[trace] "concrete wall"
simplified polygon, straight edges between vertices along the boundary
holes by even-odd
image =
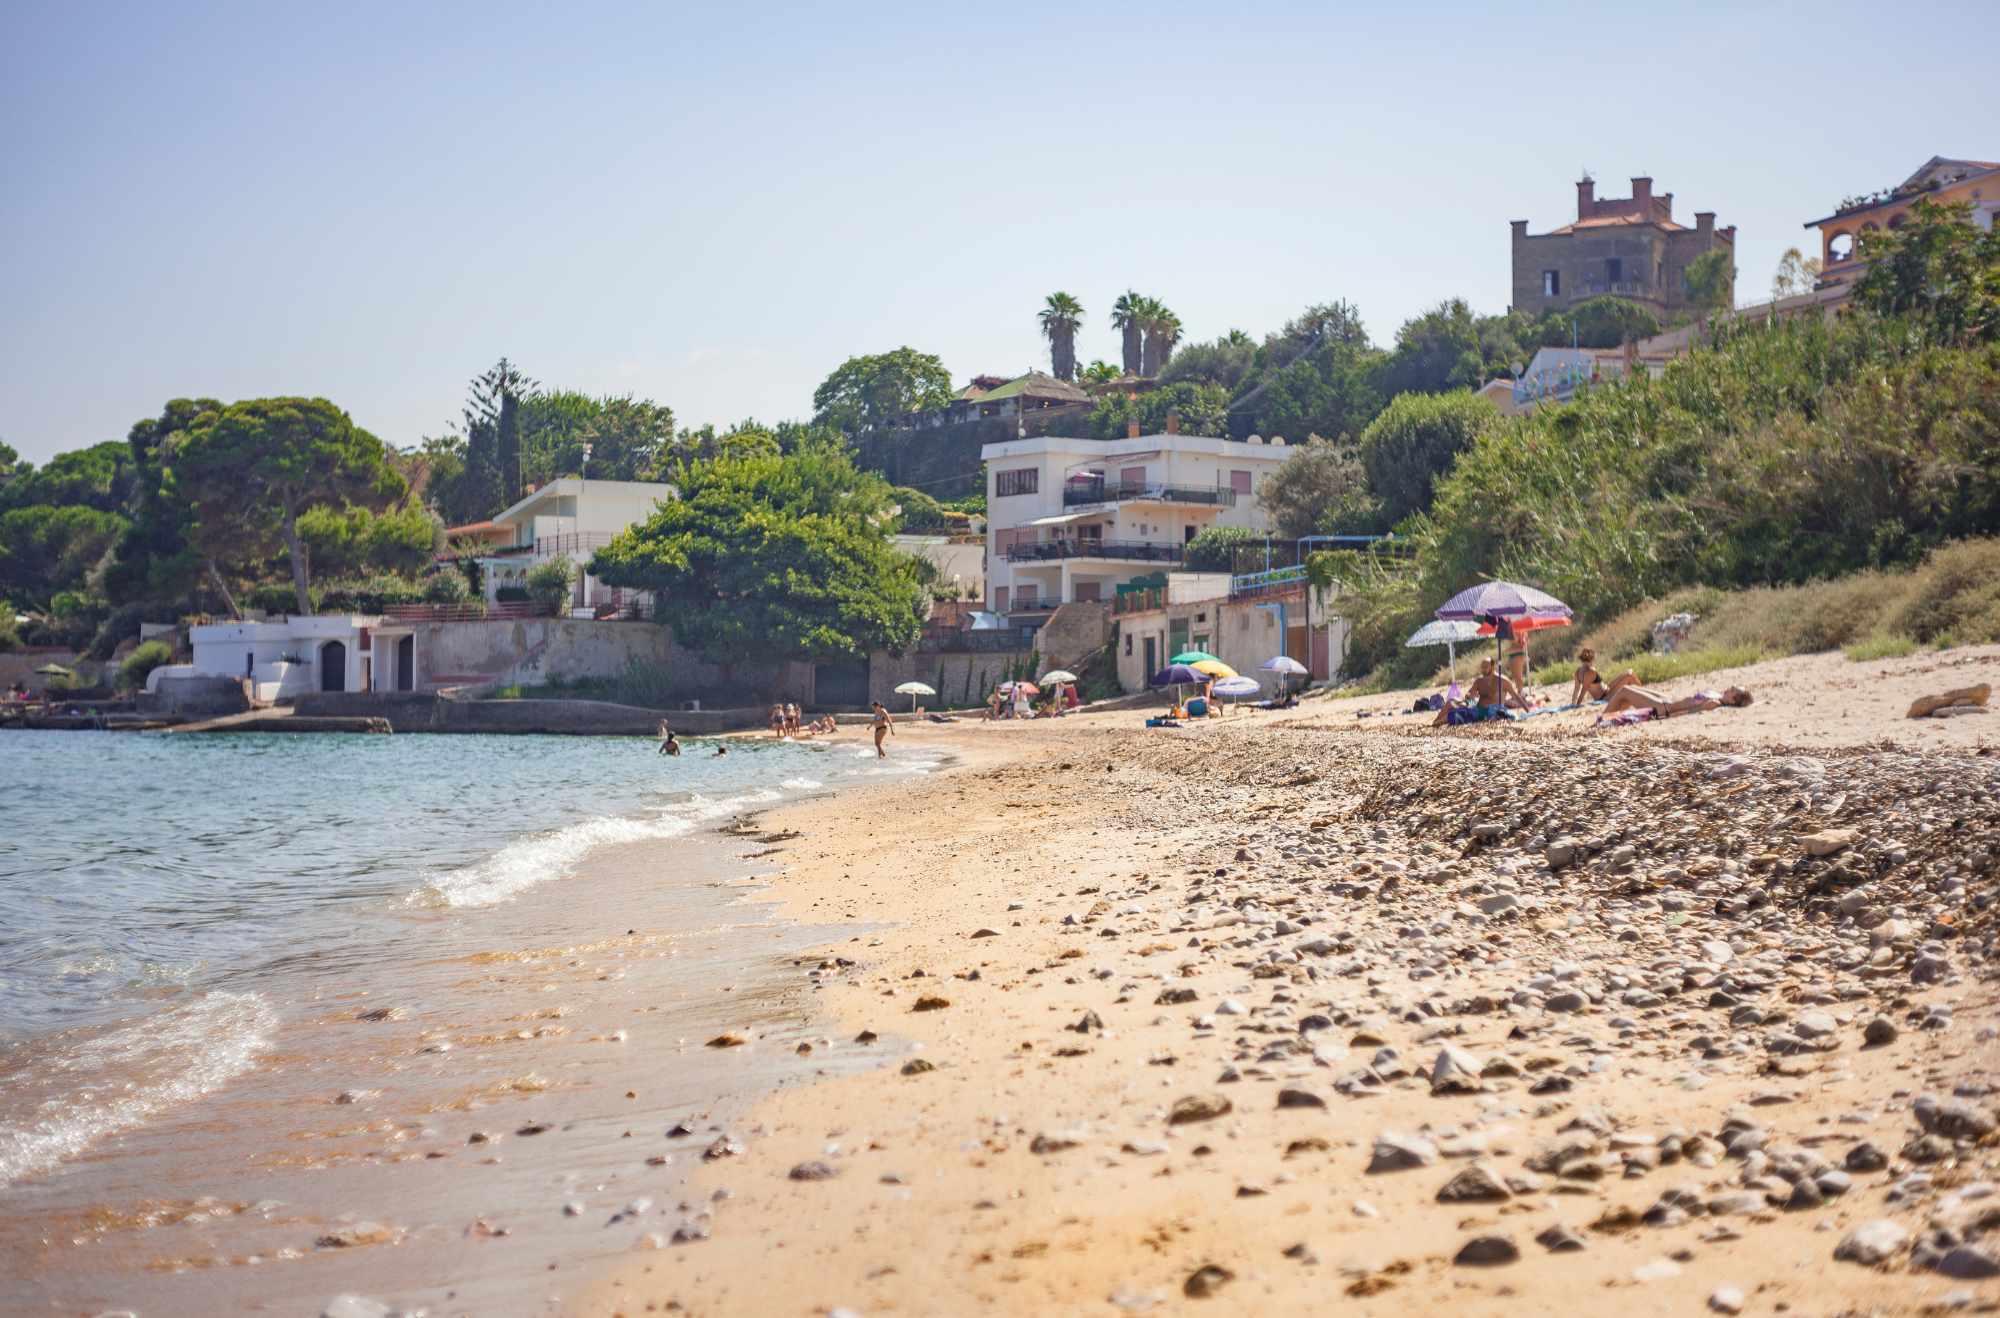
[[[508,621],[392,623],[375,637],[378,682],[393,680],[395,646],[403,633],[415,638],[415,690],[425,693],[447,687],[492,683],[501,686],[618,679],[636,664],[659,674],[661,697],[675,706],[694,700],[715,707],[743,706],[761,701],[792,700],[809,707],[814,701],[814,666],[809,663],[739,665],[727,673],[675,645],[668,627],[650,622],[544,618]]]
[[[156,673],[150,690],[138,694],[136,702],[137,711],[148,716],[192,719],[217,717],[249,711],[251,707],[243,679],[199,674],[160,676]]]
[[[918,704],[930,709],[978,706],[997,683],[1029,658],[1030,650],[992,652],[913,652],[899,657],[880,652],[871,657],[869,677],[870,700],[878,700],[893,711],[909,711],[911,697],[894,694],[894,687],[910,680],[921,681],[939,691],[939,697],[919,697]],[[1040,660],[1043,670],[1057,666]]]
[[[666,716],[676,731],[687,736],[765,728],[768,706],[690,711],[664,711],[600,701],[551,699],[507,700],[450,699],[426,693],[348,693],[307,696],[294,704],[295,714],[310,717],[382,717],[398,732],[656,736],[659,720]]]

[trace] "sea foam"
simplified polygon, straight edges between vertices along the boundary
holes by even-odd
[[[213,992],[112,1029],[75,1030],[37,1043],[26,1073],[7,1083],[8,1106],[0,1112],[0,1185],[45,1171],[107,1136],[136,1126],[162,1112],[210,1093],[246,1070],[271,1043],[277,1017],[265,1000],[255,993]]]

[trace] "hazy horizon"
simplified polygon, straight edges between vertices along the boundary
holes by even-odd
[[[1261,338],[1310,303],[1350,299],[1383,344],[1404,320],[1451,296],[1496,313],[1509,301],[1509,220],[1540,232],[1574,217],[1574,180],[1589,166],[1606,196],[1649,174],[1687,224],[1699,209],[1738,229],[1738,301],[1760,301],[1785,248],[1816,249],[1803,223],[1905,176],[1933,155],[2000,158],[1983,58],[2000,20],[1974,5],[1818,8],[1812,19],[1702,7],[1635,13],[1568,4],[1504,23],[1472,5],[1347,15],[1280,3],[1229,18],[1174,5],[1148,13],[1031,5],[968,17],[929,9],[570,12],[443,6],[304,12],[218,4],[141,7],[10,4],[0,103],[10,199],[1,211],[0,436],[31,460],[112,438],[174,396],[325,395],[397,447],[446,431],[470,378],[504,353],[546,386],[656,398],[688,425],[807,416],[813,387],[847,356],[907,345],[940,355],[955,379],[1048,366],[1034,315],[1048,292],[1068,290],[1088,308],[1079,359],[1118,358],[1106,313],[1128,286],[1166,301],[1193,343],[1239,327]]]

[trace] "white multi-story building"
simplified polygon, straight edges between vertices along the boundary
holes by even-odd
[[[1180,566],[1186,543],[1210,526],[1237,526],[1268,533],[1272,525],[1258,497],[1266,480],[1290,455],[1282,440],[1245,442],[1179,433],[1171,421],[1167,432],[1108,441],[1047,436],[984,445],[981,454],[987,468],[987,596],[990,609],[1002,613],[1032,611],[1071,601],[1112,600],[1118,585]]]
[[[670,484],[562,477],[534,490],[489,522],[448,529],[448,536],[483,541],[494,548],[480,559],[488,605],[495,602],[498,589],[524,586],[529,572],[540,562],[559,556],[569,558],[578,571],[571,602],[574,607],[594,607],[612,601],[615,593],[584,572],[596,550],[605,547],[620,532],[651,517],[661,503],[678,496]]]

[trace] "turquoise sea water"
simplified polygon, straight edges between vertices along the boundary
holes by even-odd
[[[589,879],[575,877],[585,856],[606,844],[676,838],[736,812],[879,774],[924,767],[912,760],[881,767],[858,737],[816,745],[737,740],[719,757],[712,742],[691,741],[680,758],[660,756],[650,740],[473,736],[203,735],[55,732],[0,736],[8,786],[4,845],[0,845],[0,1183],[53,1166],[103,1134],[196,1099],[248,1067],[269,1040],[282,1011],[316,983],[393,977],[398,960],[420,949],[436,921],[466,921],[536,885],[574,881],[587,902]]]

